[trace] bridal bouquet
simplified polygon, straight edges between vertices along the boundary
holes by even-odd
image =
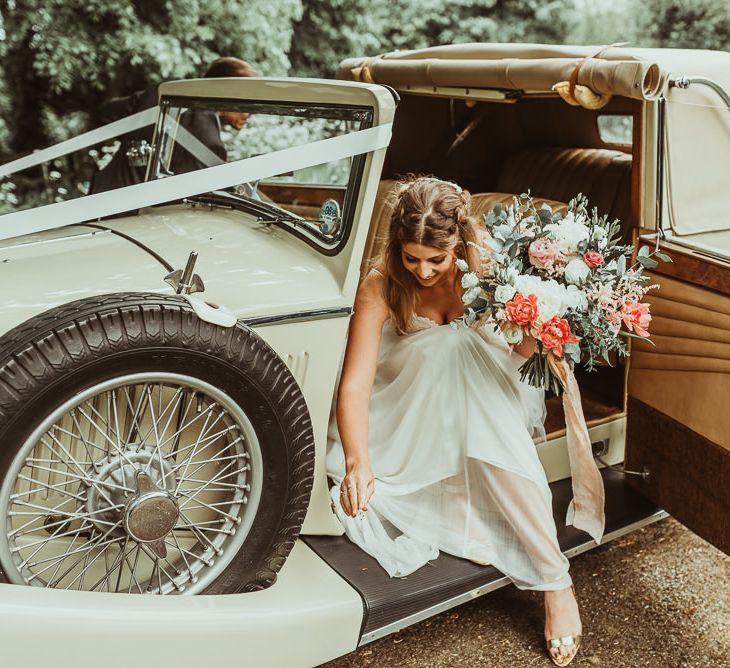
[[[583,360],[587,369],[593,370],[600,358],[610,365],[610,354],[628,355],[627,337],[648,338],[651,319],[649,304],[641,302],[646,293],[654,287],[642,273],[643,269],[656,267],[657,260],[670,261],[669,257],[644,246],[639,249],[635,266],[627,266],[633,250],[632,245],[621,245],[619,221],[608,222],[607,216],[599,216],[596,209],[589,211],[586,197],[579,195],[571,201],[564,216],[544,204],[537,209],[528,193],[523,194],[509,206],[497,205],[484,218],[484,225],[489,235],[483,246],[477,245],[481,260],[479,271],[471,272],[466,262],[459,259],[465,307],[463,322],[467,325],[492,319],[509,344],[519,344],[528,333],[536,340],[535,353],[520,368],[522,381],[560,393],[561,385],[549,357],[565,358],[576,365]]]

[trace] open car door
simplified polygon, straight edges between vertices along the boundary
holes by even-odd
[[[661,250],[672,257],[673,263],[661,263],[649,275],[660,287],[647,295],[653,317],[652,338],[655,346],[643,341],[633,342],[628,387],[628,419],[625,469],[645,473],[643,477],[629,474],[630,483],[696,533],[725,552],[730,554],[730,213],[730,195],[726,180],[730,169],[730,99],[725,74],[717,72],[709,79],[702,77],[687,78],[667,93],[665,121],[658,123],[666,152],[664,175],[659,181],[665,188],[659,219],[663,224],[668,238]]]

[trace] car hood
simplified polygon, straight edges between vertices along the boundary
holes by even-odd
[[[176,269],[183,269],[191,250],[199,253],[195,271],[205,282],[204,300],[232,309],[238,318],[283,314],[345,305],[338,277],[333,272],[337,259],[326,257],[283,229],[257,224],[249,214],[221,209],[192,209],[187,205],[180,204],[146,209],[137,215],[93,223],[105,229],[77,225],[0,242],[0,334],[44,310],[69,301],[93,295],[127,291],[171,293],[173,289],[163,280],[168,272],[155,253]]]

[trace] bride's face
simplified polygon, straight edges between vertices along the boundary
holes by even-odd
[[[402,245],[401,256],[404,267],[415,276],[420,285],[424,287],[432,287],[452,278],[455,267],[455,254],[451,251],[447,251],[435,247],[409,242]]]

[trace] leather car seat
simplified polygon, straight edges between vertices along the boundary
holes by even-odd
[[[507,193],[522,193],[529,189],[534,198],[541,197],[568,203],[579,192],[587,196],[591,207],[597,207],[599,214],[607,214],[610,220],[617,218],[621,220],[625,238],[630,238],[631,220],[631,155],[616,150],[587,148],[530,148],[509,156],[500,169],[496,190]]]

